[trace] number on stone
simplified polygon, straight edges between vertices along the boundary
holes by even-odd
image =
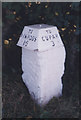
[[[50,41],[52,42],[52,46],[56,46],[55,45],[54,41]]]
[[[28,45],[28,41],[24,41],[23,45],[26,46]]]

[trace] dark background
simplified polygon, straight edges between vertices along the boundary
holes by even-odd
[[[3,94],[3,111],[2,109],[3,114],[3,118],[55,118],[78,118],[79,114],[79,109],[78,111],[79,103],[78,91],[79,87],[79,52],[81,48],[79,45],[79,36],[81,32],[81,28],[79,26],[80,3],[78,2],[54,2],[41,2],[43,3],[37,2],[31,2],[27,3],[21,2],[17,3],[13,2],[6,2],[2,4],[2,23],[3,21],[2,28],[2,32],[3,56],[2,54],[3,60],[3,76],[2,74],[3,80],[2,92]],[[29,94],[28,90],[24,84],[21,77],[22,73],[21,64],[21,48],[16,45],[18,41],[24,26],[36,24],[40,24],[42,23],[57,26],[58,29],[64,44],[66,51],[65,73],[63,76],[63,96],[59,98],[55,98],[55,97],[43,108],[41,108],[34,102]]]

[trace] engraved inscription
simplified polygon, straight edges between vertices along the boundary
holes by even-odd
[[[20,38],[21,37],[24,39],[23,46],[27,46],[29,42],[29,41],[36,42],[37,38],[37,36],[36,38],[33,34],[32,36],[33,30],[31,29],[29,29],[27,34],[21,34]]]

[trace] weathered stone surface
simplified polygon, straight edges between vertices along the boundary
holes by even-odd
[[[48,102],[53,96],[58,97],[61,95],[62,95],[62,81],[61,79],[64,73],[64,67],[65,57],[66,55],[64,46],[61,40],[60,36],[56,27],[46,25],[45,24],[43,28],[43,24],[40,29],[40,25],[35,25],[32,27],[30,25],[30,29],[31,28],[33,28],[34,34],[37,34],[37,43],[34,42],[33,44],[32,45],[33,40],[30,45],[30,40],[29,43],[28,43],[30,47],[23,45],[23,41],[25,40],[21,39],[24,37],[21,37],[18,43],[18,45],[22,47],[22,68],[23,72],[22,77],[24,82],[28,88],[31,95],[37,102],[40,106],[47,104]],[[48,37],[41,37],[43,36],[47,36],[45,35],[47,34]],[[48,30],[48,35],[47,33],[44,33]],[[55,38],[53,35],[57,36]],[[51,28],[50,29],[50,31],[47,29]],[[27,29],[29,32],[29,28]],[[49,36],[53,36],[52,37],[49,37]],[[34,47],[34,43],[36,44],[35,45]],[[36,28],[36,32],[35,30]],[[25,31],[24,29],[23,31]],[[28,37],[27,39],[29,39]],[[36,35],[35,36],[36,38]],[[49,40],[46,40],[47,39]],[[46,41],[43,41],[44,40]]]

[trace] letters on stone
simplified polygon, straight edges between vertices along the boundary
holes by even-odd
[[[24,34],[22,33],[20,37],[22,37],[22,40],[24,37],[23,46],[27,46],[29,42],[29,41],[36,42],[37,39],[38,38],[32,35],[33,31],[34,30],[30,29],[28,30],[28,34]],[[41,37],[41,40],[45,42],[48,41],[50,41],[52,44],[52,46],[55,46],[55,44],[53,40],[59,37],[58,36],[57,34],[50,34],[52,33],[51,30],[46,30],[47,36],[46,35]]]

